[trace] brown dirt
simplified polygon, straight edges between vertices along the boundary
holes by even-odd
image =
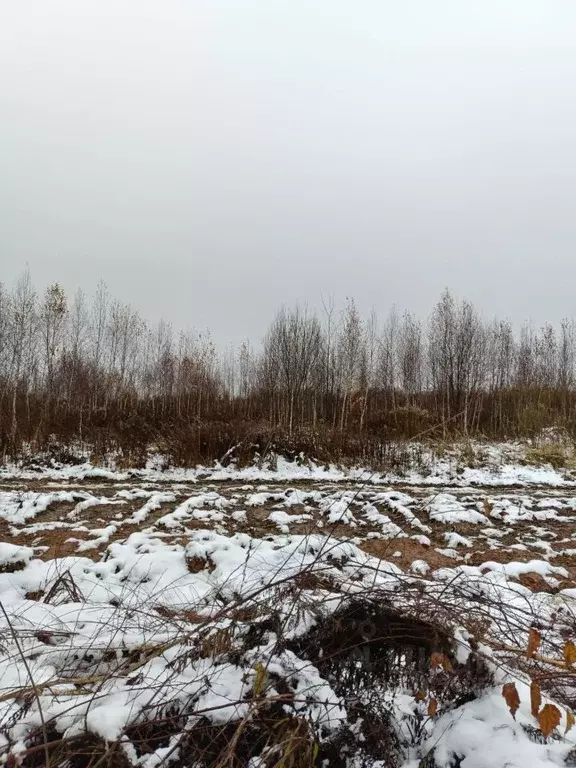
[[[369,554],[379,558],[388,560],[407,571],[415,560],[425,560],[432,570],[444,567],[451,567],[455,564],[454,560],[445,556],[438,552],[432,547],[425,546],[413,539],[401,538],[396,538],[391,540],[373,539],[368,540],[360,545],[361,549]],[[396,551],[401,552],[402,556],[397,558],[392,556]]]

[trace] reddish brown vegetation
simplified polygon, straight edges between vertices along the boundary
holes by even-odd
[[[390,314],[380,330],[374,314],[365,321],[351,301],[341,314],[326,306],[320,317],[299,309],[279,311],[257,353],[246,342],[237,353],[218,355],[208,336],[192,334],[176,335],[164,321],[152,329],[134,310],[111,299],[101,284],[90,303],[78,292],[71,303],[57,283],[38,298],[26,273],[11,292],[0,286],[0,458],[19,457],[26,445],[35,453],[46,451],[56,460],[74,461],[78,442],[90,448],[95,461],[114,451],[126,465],[141,466],[152,446],[165,454],[170,462],[180,465],[232,458],[242,463],[274,450],[293,457],[302,454],[324,460],[360,460],[379,466],[391,462],[390,440],[417,436],[484,435],[497,438],[532,435],[551,425],[575,431],[576,393],[574,386],[576,336],[573,323],[563,322],[558,330],[549,325],[537,332],[526,326],[517,338],[508,322],[484,323],[469,302],[457,303],[445,292],[426,324],[411,315]]]

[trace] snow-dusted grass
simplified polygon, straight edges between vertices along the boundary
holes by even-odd
[[[297,461],[290,461],[281,456],[271,455],[256,460],[252,466],[237,467],[233,460],[225,466],[217,462],[212,466],[200,466],[186,469],[171,467],[165,457],[152,453],[144,469],[117,469],[115,459],[110,457],[108,467],[94,466],[87,461],[72,465],[63,465],[53,461],[38,463],[31,462],[6,464],[0,468],[0,479],[74,481],[90,479],[95,480],[127,481],[137,479],[148,482],[196,482],[200,481],[277,482],[323,481],[328,482],[359,481],[375,484],[382,484],[479,486],[494,486],[539,485],[555,487],[576,487],[576,471],[570,462],[564,466],[545,462],[546,453],[537,453],[530,444],[512,443],[486,443],[469,441],[447,445],[407,443],[398,445],[398,453],[403,456],[402,467],[408,467],[401,472],[395,471],[384,472],[365,467],[346,467],[322,464],[303,456]]]

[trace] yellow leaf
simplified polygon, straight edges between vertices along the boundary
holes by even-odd
[[[550,734],[561,722],[561,711],[554,705],[550,704],[546,704],[539,713],[538,718],[540,729],[544,737],[547,738]]]
[[[571,711],[567,711],[566,714],[566,725],[565,734],[569,732],[574,725],[576,721],[575,715]]]
[[[576,663],[576,647],[571,641],[567,641],[564,646],[563,653],[566,666],[569,667]]]
[[[258,662],[255,667],[255,672],[256,672],[254,684],[253,689],[254,696],[258,696],[262,694],[266,683],[267,675],[267,669],[262,663]]]
[[[520,700],[518,692],[514,683],[507,683],[503,685],[502,694],[506,701],[508,707],[515,720],[515,715],[518,709],[520,704]]]
[[[531,703],[531,711],[533,716],[537,718],[539,713],[541,702],[541,689],[539,684],[535,682],[532,682],[530,687]]]
[[[532,627],[529,632],[528,644],[527,649],[527,658],[531,658],[538,650],[540,646],[542,640],[541,636],[537,630]]]
[[[435,717],[437,712],[438,707],[438,703],[435,699],[431,699],[428,705],[428,716],[431,717]]]

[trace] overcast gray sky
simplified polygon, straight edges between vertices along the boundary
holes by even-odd
[[[354,296],[361,307],[385,315],[392,303],[425,316],[445,285],[474,301],[484,313],[542,322],[576,312],[576,2],[568,0],[161,0],[0,0],[0,278],[10,283],[28,262],[38,288],[52,281],[90,292],[102,277],[112,293],[154,320],[164,315],[178,326],[210,327],[217,343],[260,337],[279,304],[298,301],[318,306],[321,295]]]

